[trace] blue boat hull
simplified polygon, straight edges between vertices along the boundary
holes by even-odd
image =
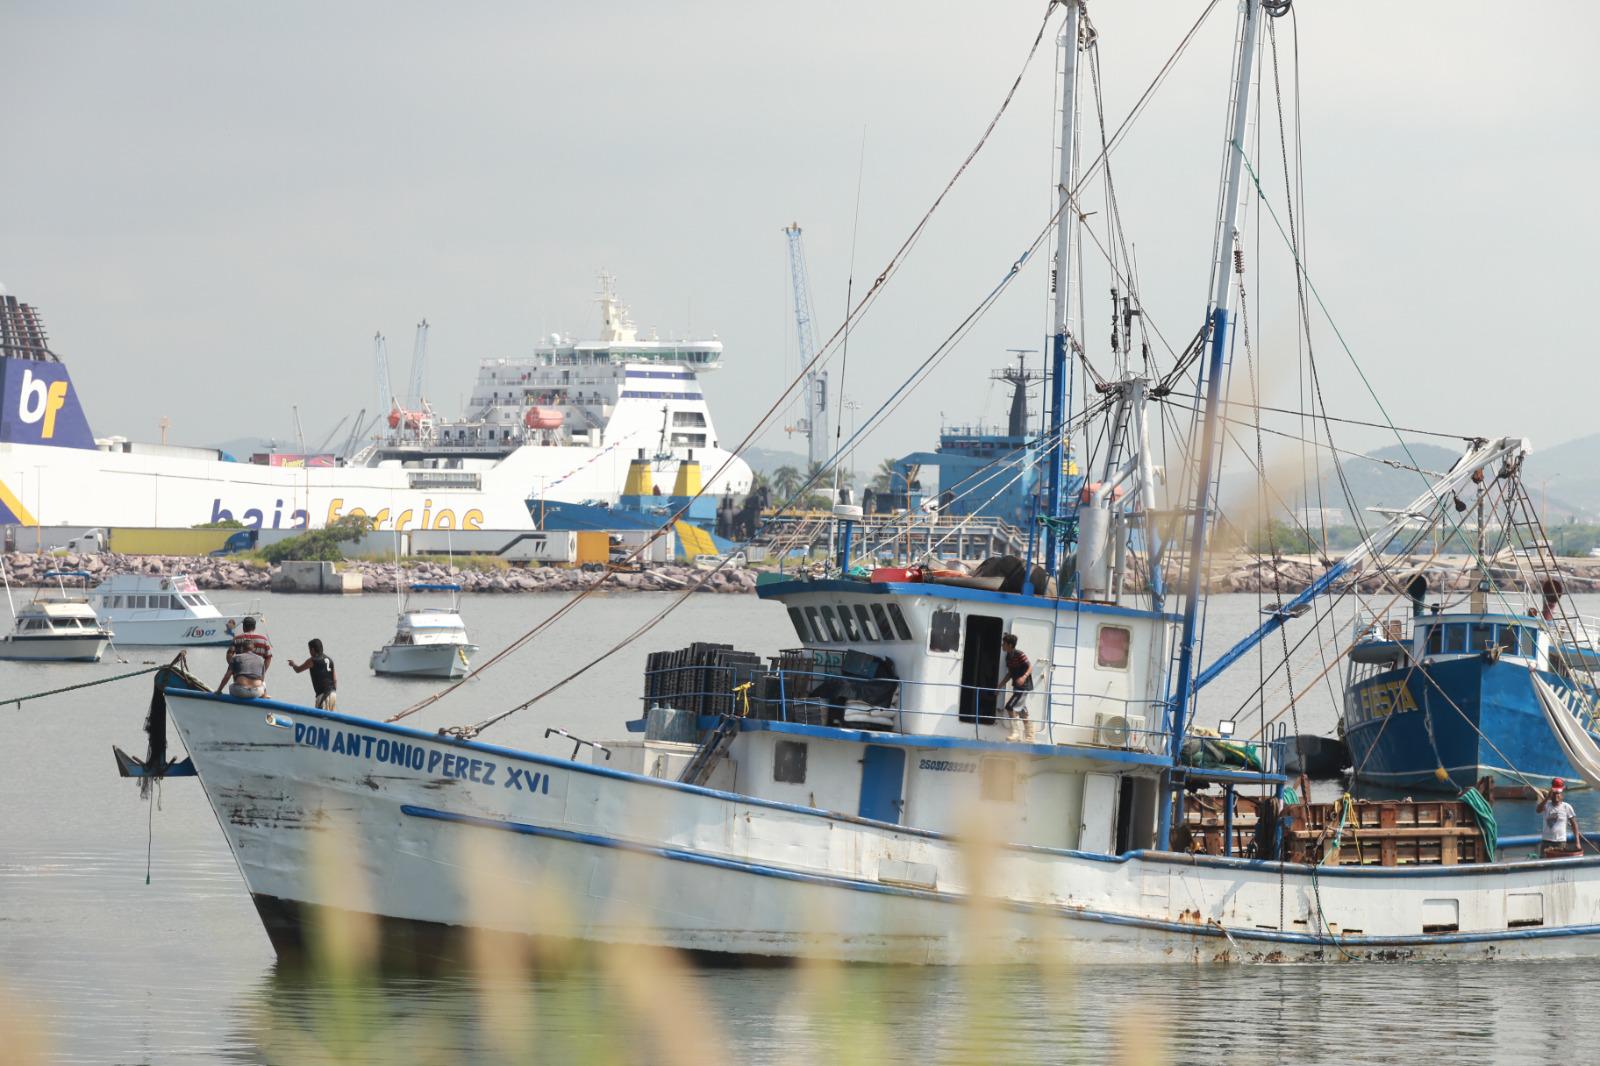
[[[1527,782],[1545,787],[1554,776],[1582,784],[1551,732],[1524,664],[1474,656],[1385,671],[1350,686],[1345,693],[1344,730],[1357,780],[1380,786],[1455,793],[1489,774],[1505,785]],[[1558,688],[1567,686],[1553,674],[1542,671],[1540,676]],[[1438,778],[1439,766],[1448,773],[1448,781]]]

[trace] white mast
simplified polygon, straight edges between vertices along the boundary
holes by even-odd
[[[1045,568],[1053,576],[1058,569],[1059,534],[1054,520],[1060,517],[1062,484],[1066,451],[1061,437],[1066,416],[1066,376],[1070,339],[1068,334],[1071,280],[1071,236],[1076,210],[1071,201],[1075,152],[1075,92],[1082,0],[1066,0],[1067,15],[1060,42],[1064,49],[1061,113],[1061,139],[1058,171],[1054,303],[1050,390],[1050,435],[1046,452],[1050,464],[1047,485],[1047,515],[1045,547]]]

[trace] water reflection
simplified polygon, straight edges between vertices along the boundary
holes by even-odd
[[[1391,1063],[1415,1055],[1435,1061],[1530,1061],[1569,1058],[1600,977],[1576,964],[1474,963],[1470,964],[1305,966],[988,968],[960,969],[806,966],[774,971],[668,967],[647,977],[661,1010],[639,1010],[617,974],[601,962],[517,981],[491,982],[463,974],[429,978],[387,977],[354,982],[322,979],[274,966],[230,1012],[231,1037],[222,1049],[233,1062],[376,1064],[511,1062],[757,1064],[803,1062],[1005,1063],[1206,1062]]]

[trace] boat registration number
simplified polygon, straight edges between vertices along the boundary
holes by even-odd
[[[1364,686],[1352,692],[1350,696],[1362,718],[1384,717],[1394,713],[1402,713],[1416,710],[1417,706],[1404,680],[1396,680],[1379,682]]]

